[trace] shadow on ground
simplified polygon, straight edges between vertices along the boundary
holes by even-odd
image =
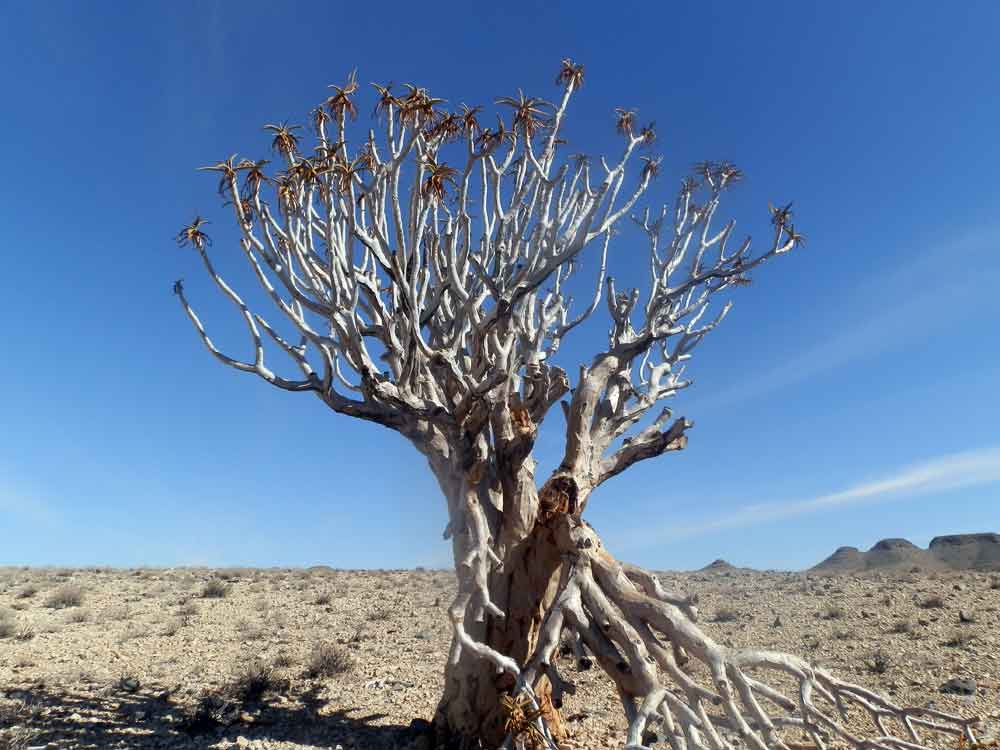
[[[139,689],[134,692],[111,690],[96,694],[50,687],[39,687],[7,691],[0,713],[0,731],[14,726],[27,727],[32,735],[26,746],[56,749],[103,750],[110,748],[176,748],[243,747],[260,750],[290,750],[343,747],[359,750],[392,750],[410,748],[427,728],[419,719],[409,726],[378,723],[384,714],[366,714],[351,708],[332,710],[320,696],[318,686],[293,696],[269,696],[257,702],[236,703],[211,696],[195,703],[175,699],[168,691]]]

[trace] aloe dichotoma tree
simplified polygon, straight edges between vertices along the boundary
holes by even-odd
[[[791,655],[724,647],[698,629],[695,599],[664,589],[654,575],[615,559],[583,516],[594,491],[637,463],[684,449],[692,423],[661,405],[690,384],[685,371],[694,349],[729,313],[728,291],[749,282],[750,271],[801,246],[789,206],[771,208],[767,240],[760,252],[717,217],[720,200],[742,174],[730,163],[701,162],[682,183],[671,206],[641,208],[661,166],[650,150],[656,134],[628,109],[616,110],[621,150],[613,159],[562,156],[562,135],[571,101],[583,84],[583,67],[564,59],[556,81],[561,93],[553,104],[522,94],[495,100],[499,114],[488,118],[478,106],[452,109],[420,87],[376,86],[371,128],[356,129],[358,85],[353,75],[310,114],[316,142],[307,149],[304,129],[286,123],[270,125],[274,163],[232,157],[211,167],[238,229],[239,248],[283,323],[276,326],[252,310],[213,266],[204,219],[195,219],[176,239],[197,251],[209,276],[244,320],[253,348],[244,360],[218,350],[178,281],[173,290],[208,350],[223,363],[288,391],[311,394],[339,414],[374,422],[400,434],[424,456],[446,500],[459,591],[448,611],[454,633],[435,725],[441,743],[465,747],[558,746],[567,736],[558,708],[572,685],[559,670],[559,651],[595,661],[617,688],[629,726],[624,745],[636,749],[655,736],[675,750],[786,749],[790,732],[808,735],[819,749],[836,742],[867,750],[911,750],[923,744],[926,732],[972,737],[972,721],[930,709],[901,707]],[[618,289],[606,270],[615,262],[616,228],[634,220],[648,245],[648,283],[640,289]],[[605,313],[609,333],[588,363],[570,374],[555,364],[557,350],[584,320]],[[533,443],[545,418],[565,422],[563,460],[549,476],[537,477]],[[264,354],[273,349],[290,358],[296,376],[278,375]],[[872,733],[860,737],[843,717],[858,710],[872,719]],[[583,288],[584,254],[593,270],[584,301],[574,305],[570,290]]]

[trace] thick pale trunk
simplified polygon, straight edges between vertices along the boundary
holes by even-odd
[[[530,535],[509,551],[505,570],[493,574],[490,587],[495,602],[507,615],[502,618],[487,615],[483,623],[467,622],[470,635],[524,665],[536,645],[543,617],[556,595],[561,559],[551,529],[539,524]],[[435,717],[438,746],[461,748],[499,748],[506,734],[505,725],[507,716],[501,701],[514,685],[510,674],[501,673],[488,661],[464,651],[457,663],[446,665],[444,692]],[[557,706],[552,706],[550,685],[543,678],[536,687],[536,693],[553,736],[560,740],[564,734]]]

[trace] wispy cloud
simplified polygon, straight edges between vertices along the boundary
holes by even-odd
[[[770,393],[810,378],[897,348],[911,346],[917,341],[945,335],[949,326],[955,326],[969,316],[982,315],[982,308],[995,306],[996,299],[987,294],[976,294],[974,290],[991,288],[1000,278],[1000,264],[996,251],[1000,243],[1000,230],[991,227],[971,234],[956,242],[927,251],[895,270],[876,274],[845,295],[844,316],[831,323],[835,328],[815,331],[815,344],[802,349],[768,370],[747,375],[729,387],[701,398],[696,396],[684,405],[684,413],[693,414],[727,406]]]
[[[857,484],[839,491],[804,499],[776,502],[766,502],[745,506],[725,515],[681,526],[672,526],[656,536],[658,542],[701,536],[719,530],[747,527],[852,505],[873,504],[910,500],[921,495],[979,485],[1000,482],[1000,445],[983,449],[949,454],[903,468],[892,474]]]

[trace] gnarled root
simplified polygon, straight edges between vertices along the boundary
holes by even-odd
[[[673,750],[733,750],[735,744],[758,750],[790,750],[781,730],[791,729],[808,735],[818,750],[834,744],[865,750],[916,750],[926,747],[925,735],[953,735],[974,743],[973,726],[979,721],[925,708],[899,706],[864,688],[839,679],[797,657],[776,652],[726,648],[698,630],[695,601],[664,590],[655,577],[639,569],[618,563],[604,548],[596,533],[584,522],[567,516],[559,520],[560,547],[566,552],[558,596],[546,616],[535,650],[521,677],[529,685],[543,674],[553,683],[553,696],[569,689],[552,662],[563,629],[570,629],[586,646],[617,687],[629,724],[626,749],[639,750],[654,724]],[[850,712],[861,711],[871,719],[873,732],[863,737],[847,727]],[[777,677],[778,687],[767,684],[751,673],[768,672]]]

